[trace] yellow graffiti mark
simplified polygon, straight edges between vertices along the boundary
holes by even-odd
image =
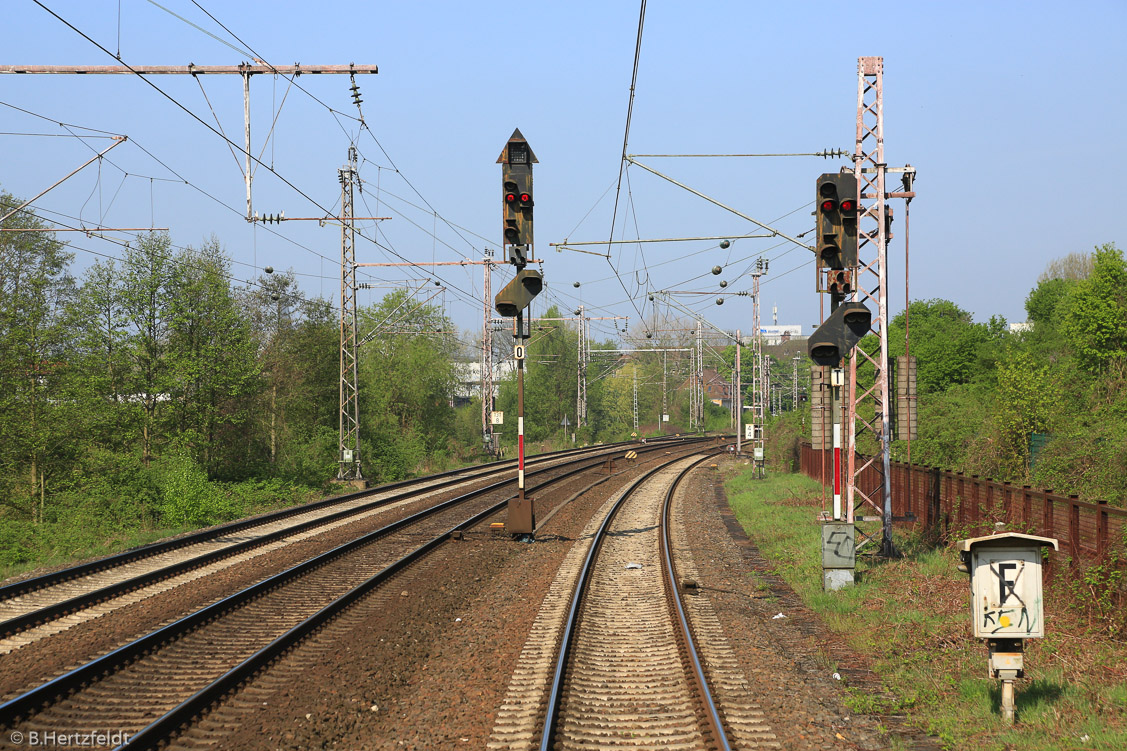
[[[1008,616],[1004,615],[1000,617],[999,622],[1000,626],[1004,628],[1009,627],[1011,622]]]

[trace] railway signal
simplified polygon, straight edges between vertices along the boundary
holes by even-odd
[[[862,302],[842,302],[808,339],[808,354],[815,364],[837,367],[842,359],[870,330],[872,315]]]
[[[858,199],[856,178],[850,173],[825,173],[818,178],[816,184],[816,228],[817,236],[816,261],[818,268],[818,291],[830,293],[835,304],[841,302],[852,290],[849,271],[857,265],[858,250],[857,239]]]
[[[503,317],[515,317],[521,313],[541,291],[543,286],[543,281],[541,273],[535,270],[527,269],[519,269],[514,279],[509,282],[497,295],[495,299],[495,307],[499,315]]]
[[[535,530],[535,501],[525,495],[524,406],[524,361],[526,357],[524,311],[544,287],[541,272],[524,268],[533,257],[533,196],[532,165],[538,161],[519,129],[515,129],[497,160],[502,166],[503,234],[509,260],[517,269],[515,277],[495,296],[495,308],[501,316],[514,318],[514,358],[516,362],[518,414],[517,421],[518,465],[517,474],[518,496],[508,501],[506,529],[510,534],[532,536]]]
[[[505,245],[508,251],[509,262],[521,269],[527,264],[533,244],[533,194],[532,165],[538,161],[520,131],[516,128],[497,161],[502,164],[503,233]]]

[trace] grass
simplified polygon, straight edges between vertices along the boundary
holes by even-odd
[[[1050,582],[1046,585],[1046,638],[1026,642],[1026,676],[1016,686],[1017,724],[1009,728],[999,718],[1000,683],[986,675],[986,645],[970,636],[967,576],[956,570],[957,556],[951,548],[932,549],[906,534],[895,539],[905,557],[891,561],[859,556],[857,585],[831,594],[822,591],[820,532],[815,518],[823,503],[820,484],[801,475],[776,474],[757,481],[748,471],[727,477],[728,500],[738,520],[776,570],[815,613],[857,651],[869,655],[889,694],[898,698],[890,703],[850,689],[845,703],[855,712],[905,712],[913,723],[938,737],[948,749],[972,747],[979,751],[1056,751],[1060,749],[1127,749],[1127,645],[1108,636],[1067,603],[1072,602],[1066,583]]]

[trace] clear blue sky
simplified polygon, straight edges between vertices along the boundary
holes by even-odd
[[[1125,145],[1127,3],[1115,2],[861,3],[653,2],[646,13],[629,153],[804,152],[853,147],[857,56],[884,56],[886,156],[892,167],[911,163],[919,170],[911,217],[911,297],[951,299],[983,321],[994,315],[1024,321],[1024,299],[1048,260],[1110,241],[1127,249],[1124,215]],[[646,289],[749,290],[747,271],[760,253],[771,261],[763,288],[764,322],[777,304],[779,323],[815,324],[819,313],[809,252],[775,240],[738,240],[725,252],[711,242],[615,246],[614,261],[551,249],[550,242],[608,239],[638,23],[637,2],[498,3],[494,2],[230,3],[160,0],[160,5],[222,39],[275,64],[377,64],[380,75],[358,77],[369,132],[359,133],[346,76],[303,76],[286,97],[288,81],[258,75],[252,82],[254,148],[276,171],[324,207],[337,210],[337,171],[355,137],[366,187],[356,212],[394,216],[380,227],[380,242],[412,261],[475,259],[500,244],[500,168],[494,161],[515,126],[520,128],[536,152],[536,243],[548,285],[544,300],[631,316],[631,334],[640,327],[627,290],[645,314]],[[236,261],[235,276],[246,278],[265,265],[298,271],[307,294],[338,294],[339,230],[306,222],[254,228],[241,219],[245,198],[238,160],[220,138],[136,77],[1,76],[0,101],[47,117],[51,123],[3,106],[1,188],[28,198],[69,172],[108,142],[8,133],[69,134],[57,121],[128,135],[131,141],[35,203],[51,222],[170,227],[174,244],[197,245],[215,233]],[[794,235],[810,228],[814,178],[844,162],[808,158],[651,160],[647,163],[753,217]],[[130,65],[236,64],[249,57],[144,0],[114,0],[43,0],[45,5]],[[751,234],[757,228],[635,167],[626,172],[614,236],[623,239]],[[114,64],[113,58],[29,0],[6,4],[5,64]],[[242,143],[242,97],[239,77],[151,77],[174,100],[215,126],[204,90],[227,136]],[[462,328],[479,328],[481,268],[442,270],[449,310]],[[258,211],[312,217],[321,209],[259,167],[253,196]],[[732,297],[720,308],[711,296],[679,298],[724,328],[750,328],[750,301]],[[118,245],[68,232],[80,269],[100,254],[121,255]],[[903,308],[903,222],[891,247],[894,312]],[[361,239],[357,260],[400,260]],[[378,276],[392,281],[422,274],[396,268]],[[239,42],[205,14],[200,5],[243,41]]]

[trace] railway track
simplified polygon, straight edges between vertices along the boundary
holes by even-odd
[[[417,498],[421,494],[431,495],[460,486],[486,481],[511,472],[516,463],[509,463],[443,473],[322,500],[225,525],[0,587],[0,654],[4,654],[157,593],[178,586],[286,544]],[[621,452],[621,446],[613,445],[541,455],[529,461],[530,466],[550,466],[577,457]]]
[[[672,534],[670,510],[679,482],[708,456],[675,459],[658,466],[610,499],[584,532],[585,543],[573,547],[548,592],[514,674],[489,745],[490,749],[727,748],[777,746],[725,644],[724,636],[706,602],[684,605],[674,557],[686,546]],[[695,629],[707,631],[708,648],[697,647]],[[715,705],[714,690],[725,698],[723,714]]]
[[[112,651],[0,705],[0,724],[10,733],[79,730],[92,726],[115,727],[132,736],[130,747],[152,747],[165,740],[300,641],[446,541],[503,509],[511,494],[506,481],[479,488],[406,517],[273,576]],[[551,475],[532,490],[540,490],[603,464],[600,456],[570,468],[545,468],[529,475]],[[671,451],[670,444],[656,444],[639,450],[639,454]]]

